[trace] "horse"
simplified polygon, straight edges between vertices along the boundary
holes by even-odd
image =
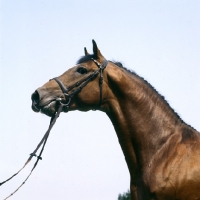
[[[188,126],[170,106],[163,96],[158,93],[147,81],[135,73],[127,69],[119,62],[110,61],[105,58],[99,49],[96,42],[92,39],[93,47],[93,54],[89,54],[86,48],[84,48],[85,54],[77,61],[76,65],[68,70],[58,77],[52,79],[37,89],[31,96],[32,102],[32,110],[36,112],[40,112],[52,117],[57,111],[60,105],[62,105],[62,112],[77,110],[83,111],[96,110],[106,113],[113,125],[126,161],[130,175],[130,182],[131,200],[200,200],[200,133],[189,125]]]

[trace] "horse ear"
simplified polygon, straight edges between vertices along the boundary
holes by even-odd
[[[103,56],[97,46],[96,42],[93,40],[92,39],[93,47],[93,51],[95,60],[96,59],[100,59],[102,56],[103,58]]]
[[[87,51],[86,47],[84,48],[85,56],[89,55],[88,51]]]

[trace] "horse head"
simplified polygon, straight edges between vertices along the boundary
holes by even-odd
[[[98,109],[103,103],[104,98],[106,94],[105,80],[106,78],[104,70],[107,66],[108,62],[101,53],[97,46],[96,42],[93,39],[93,54],[89,54],[84,47],[85,56],[81,57],[78,61],[76,65],[68,70],[58,77],[52,79],[39,88],[33,93],[31,97],[32,101],[32,107],[33,111],[37,112],[41,112],[49,116],[54,115],[57,110],[60,103],[64,104],[63,111],[66,112],[70,110],[76,110],[87,111],[93,109]],[[104,74],[104,80],[102,79]],[[102,90],[102,86],[105,88]]]

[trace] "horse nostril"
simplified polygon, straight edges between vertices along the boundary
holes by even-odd
[[[37,90],[32,94],[31,98],[34,104],[38,104],[40,100],[40,97],[38,92],[37,91]]]

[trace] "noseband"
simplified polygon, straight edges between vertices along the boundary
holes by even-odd
[[[61,104],[62,104],[63,108],[65,108],[68,112],[69,105],[71,101],[71,99],[74,95],[78,93],[91,81],[95,79],[98,75],[100,73],[99,81],[100,93],[100,98],[99,103],[97,107],[99,107],[102,103],[102,93],[103,75],[103,71],[106,67],[108,63],[109,62],[105,59],[102,65],[97,61],[95,59],[91,58],[94,62],[97,65],[98,69],[85,78],[72,85],[67,88],[65,86],[62,82],[58,77],[53,78],[52,80],[54,80],[57,82],[65,97],[66,102],[64,104],[62,103],[60,98],[56,100]],[[77,88],[70,93],[69,93],[73,88]]]

